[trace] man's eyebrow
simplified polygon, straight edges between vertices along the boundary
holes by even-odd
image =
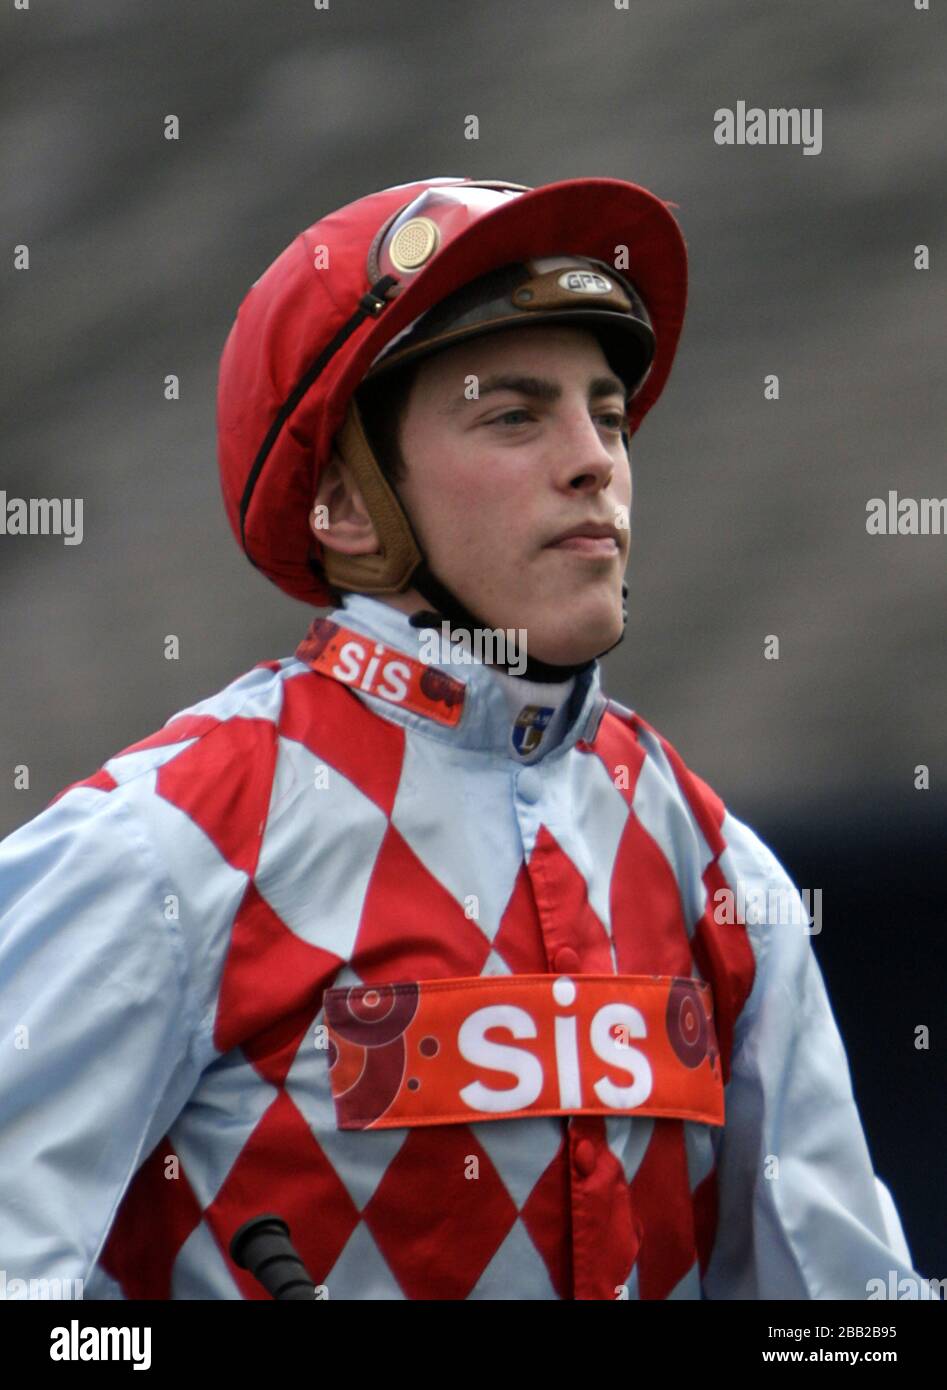
[[[481,401],[491,393],[508,391],[544,402],[554,402],[562,396],[562,387],[556,382],[534,376],[508,373],[490,376],[480,383],[478,397],[472,400],[463,395],[454,399],[444,408],[443,415],[456,415],[466,406]],[[590,402],[612,395],[619,395],[627,405],[628,393],[623,383],[614,375],[601,375],[592,379],[589,385],[588,398]]]

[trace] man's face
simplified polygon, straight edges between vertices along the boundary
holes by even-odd
[[[501,331],[442,350],[421,366],[402,419],[400,443],[408,472],[397,488],[432,570],[488,628],[526,628],[528,655],[557,664],[584,662],[616,642],[622,633],[622,580],[628,557],[631,473],[621,434],[625,419],[625,389],[613,373],[595,335],[584,328],[540,325]],[[613,528],[611,538],[557,541],[564,533],[587,524]],[[410,613],[419,605],[409,594],[388,599]],[[468,400],[470,379],[476,378],[479,398]]]

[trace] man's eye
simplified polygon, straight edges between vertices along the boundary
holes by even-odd
[[[533,417],[533,411],[527,410],[525,406],[513,406],[508,410],[503,411],[502,416],[494,416],[487,424],[495,425],[504,423],[523,424]],[[598,415],[597,419],[606,421],[606,427],[618,434],[624,430],[624,410],[601,410]],[[522,417],[516,421],[516,416]]]
[[[508,419],[512,416],[529,416],[530,412],[524,408],[513,408],[494,418],[490,423],[499,423]]]

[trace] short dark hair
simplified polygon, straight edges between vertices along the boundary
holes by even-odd
[[[404,478],[407,468],[400,446],[399,434],[410,393],[421,365],[421,359],[391,369],[376,380],[363,383],[357,389],[355,394],[366,435],[386,479],[395,485]]]

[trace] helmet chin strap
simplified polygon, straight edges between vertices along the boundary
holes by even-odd
[[[411,579],[412,586],[431,602],[434,610],[421,610],[411,615],[409,622],[416,628],[435,628],[439,632],[443,621],[447,618],[452,632],[467,633],[473,643],[473,629],[485,630],[488,626],[471,613],[461,602],[431,571],[426,560],[422,559]],[[623,610],[623,626],[621,635],[613,644],[595,657],[582,663],[559,665],[528,657],[524,670],[509,671],[509,663],[498,663],[500,668],[527,681],[548,683],[563,682],[591,667],[598,658],[605,655],[623,640],[627,621],[626,601],[628,592],[627,583],[622,582]]]

